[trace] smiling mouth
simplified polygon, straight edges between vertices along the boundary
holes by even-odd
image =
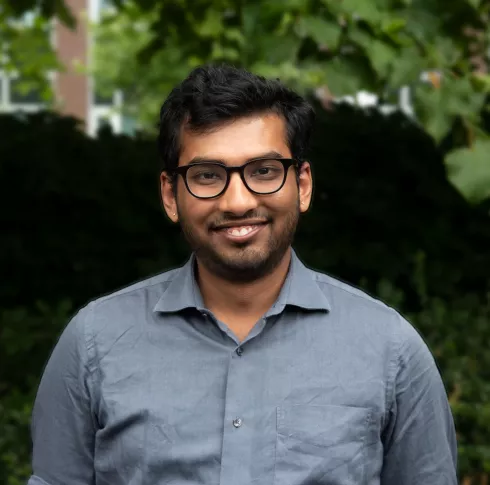
[[[258,227],[258,225],[250,225],[248,226],[243,226],[233,227],[222,229],[224,231],[228,234],[234,236],[244,236],[250,233]]]
[[[256,224],[240,225],[228,227],[216,228],[215,232],[229,239],[237,242],[241,241],[245,241],[249,239],[249,237],[254,237],[261,229],[267,225],[267,223],[254,223]]]

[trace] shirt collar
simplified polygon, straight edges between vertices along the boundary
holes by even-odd
[[[195,256],[193,253],[185,265],[176,270],[175,276],[170,282],[163,294],[155,306],[153,311],[162,312],[177,312],[189,308],[195,308],[199,310],[204,310],[204,304],[195,276]]]
[[[307,310],[330,311],[331,307],[329,302],[326,296],[320,288],[317,281],[315,272],[306,267],[301,261],[294,250],[291,250],[291,262],[287,277],[276,302],[268,314],[271,315],[280,312],[284,307],[289,305],[298,307]]]
[[[279,313],[288,305],[294,306],[308,310],[329,311],[331,307],[327,298],[318,285],[314,272],[306,267],[300,260],[293,249],[292,251],[291,264],[285,282],[275,303],[267,314],[269,316]],[[203,299],[195,278],[195,256],[193,253],[186,264],[177,270],[176,274],[155,306],[153,311],[162,312],[177,312],[189,308],[194,308],[200,311],[205,310]]]

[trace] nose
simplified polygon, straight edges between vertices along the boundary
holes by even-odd
[[[257,208],[258,206],[258,201],[256,195],[250,192],[244,184],[238,173],[233,173],[230,178],[230,181],[227,189],[224,194],[220,197],[219,206],[220,211],[231,213],[237,216],[243,216],[248,212]]]

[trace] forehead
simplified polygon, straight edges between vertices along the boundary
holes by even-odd
[[[263,114],[238,119],[220,126],[208,133],[194,133],[186,129],[181,130],[179,165],[186,165],[195,158],[207,158],[211,160],[219,160],[231,165],[243,163],[248,160],[273,151],[280,153],[284,157],[292,157],[287,143],[286,130],[286,124],[283,118],[275,114]]]

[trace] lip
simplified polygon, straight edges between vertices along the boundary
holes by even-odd
[[[268,223],[268,221],[267,220],[251,219],[252,220],[241,221],[230,223],[220,225],[213,228],[216,232],[217,231],[224,229],[235,227],[253,226],[260,225],[264,225]]]
[[[262,222],[261,223],[251,224],[251,223],[239,225],[222,226],[214,231],[218,236],[223,238],[229,241],[234,242],[240,243],[247,242],[256,236],[261,230],[269,224]],[[247,226],[254,228],[248,233],[244,235],[232,235],[226,230],[233,227],[245,227]]]

